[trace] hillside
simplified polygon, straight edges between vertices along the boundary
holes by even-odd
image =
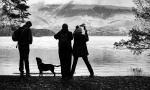
[[[76,25],[81,25],[79,24],[85,23],[87,27],[88,30],[90,30],[90,35],[127,35],[128,31],[133,27],[134,23],[135,16],[133,15],[132,8],[128,7],[124,7],[105,5],[81,5],[69,3],[60,5],[60,4],[51,5],[42,3],[38,3],[36,4],[32,4],[29,9],[29,12],[32,14],[29,17],[33,25],[32,27],[39,30],[44,28],[48,30],[50,30],[55,33],[59,31],[61,28],[63,23],[67,23],[69,27],[69,30],[74,31]],[[46,32],[45,35],[47,34]]]
[[[51,36],[55,35],[55,32],[52,31],[47,29],[33,29],[32,27],[32,35],[35,36],[39,37],[40,36]]]
[[[101,28],[97,28],[90,30],[92,29],[88,29],[88,34],[91,36],[126,36],[128,33],[129,32],[122,29],[118,30],[120,29],[117,29],[109,27],[103,27]],[[46,36],[52,36],[56,34],[56,33],[51,30],[45,29],[36,29],[32,28],[32,35],[37,37]],[[9,27],[5,27],[7,28],[0,28],[0,36],[11,36],[13,32],[14,31],[11,31]],[[58,29],[57,31],[59,31]]]
[[[127,31],[133,27],[135,16],[133,15],[132,8],[128,7],[111,6],[105,5],[107,6],[97,5],[79,5],[70,3],[61,5],[51,5],[45,4],[39,3],[41,4],[35,4],[30,6],[30,10],[29,11],[32,15],[30,16],[30,20],[34,23],[33,27],[36,28],[47,28],[53,30],[54,32],[58,32],[58,30],[60,30],[63,23],[67,23],[69,27],[69,28],[72,32],[74,30],[76,25],[81,25],[79,24],[85,23],[87,27],[87,29],[89,29],[94,33],[98,32],[99,28],[106,30],[108,30],[103,27],[109,27],[109,31],[111,31],[110,28],[117,29],[117,30],[121,28],[123,30]],[[119,31],[121,31],[120,29]]]
[[[32,28],[31,31],[32,29],[32,35],[35,36],[39,37],[40,36],[52,36],[56,33],[52,31],[47,29],[36,29]],[[0,36],[11,36],[13,32],[9,27],[10,26],[8,26],[4,28],[0,26]]]
[[[78,5],[72,4],[68,4],[66,5],[48,5],[44,7],[39,8],[38,11],[40,12],[44,12],[48,14],[53,14],[59,17],[59,16],[62,17],[62,16],[65,17],[81,16],[85,16],[85,15],[89,16],[96,17],[100,18],[105,19],[115,16],[117,14],[121,14],[132,13],[132,12],[131,8],[124,7],[112,6],[108,6],[92,5]]]

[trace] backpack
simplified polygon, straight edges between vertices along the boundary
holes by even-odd
[[[13,32],[12,36],[12,40],[15,41],[19,41],[21,34],[22,29],[21,31],[22,28],[20,27],[15,31]]]

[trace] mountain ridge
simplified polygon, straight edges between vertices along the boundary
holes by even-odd
[[[63,23],[67,23],[69,27],[69,29],[73,32],[75,28],[76,25],[81,25],[79,24],[85,23],[88,29],[93,33],[99,32],[99,30],[104,32],[105,31],[110,31],[111,33],[111,29],[113,29],[112,32],[115,30],[122,32],[122,29],[124,33],[125,32],[129,31],[133,26],[135,17],[132,11],[132,7],[124,7],[108,5],[82,5],[74,4],[70,3],[61,5],[62,4],[55,4],[51,5],[49,4],[40,3],[31,5],[30,4],[29,13],[31,13],[31,16],[28,17],[31,19],[29,19],[33,24],[32,28],[41,29],[48,29],[54,31],[55,33],[59,31],[60,30]],[[117,33],[119,33],[118,31]]]
[[[76,16],[81,13],[81,14],[86,15],[92,14],[95,15],[97,14],[97,16],[101,16],[98,14],[105,13],[106,13],[107,16],[107,12],[110,13],[121,13],[119,12],[125,13],[132,12],[132,9],[128,7],[129,8],[125,7],[113,6],[109,5],[103,6],[105,5],[81,5],[73,4],[69,4],[67,5],[46,5],[46,6],[39,9],[39,11],[49,11],[49,12],[54,14],[58,16],[63,16],[63,15],[67,17],[72,17],[73,15]],[[54,7],[55,9],[55,10],[53,9]],[[86,14],[83,14],[84,13]]]
[[[38,16],[40,20],[38,21],[44,22],[39,25],[36,27],[40,28],[41,24],[43,24],[45,25],[44,28],[52,28],[52,29],[60,27],[64,23],[69,23],[71,28],[73,28],[77,25],[79,24],[86,23],[86,25],[92,27],[92,26],[95,22],[97,24],[96,28],[97,27],[105,26],[103,24],[116,21],[119,19],[115,16],[122,16],[120,19],[121,20],[125,18],[122,18],[124,16],[127,21],[130,20],[132,22],[133,19],[134,14],[133,16],[132,8],[127,7],[123,7],[108,5],[83,5],[71,4],[69,3],[64,5],[56,4],[52,5],[46,4],[36,4],[31,6],[29,11],[32,15],[32,20],[36,23],[38,23],[34,21],[35,15],[36,17]],[[90,25],[89,23],[94,23]],[[133,17],[133,18],[129,18],[131,17],[129,16]],[[103,22],[105,23],[100,23]],[[37,18],[36,19],[37,21]]]

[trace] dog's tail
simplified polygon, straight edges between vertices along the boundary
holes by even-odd
[[[60,67],[62,65],[54,65],[54,67]]]

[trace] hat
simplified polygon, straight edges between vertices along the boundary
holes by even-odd
[[[82,33],[82,28],[80,26],[79,28],[75,30],[75,33]]]

